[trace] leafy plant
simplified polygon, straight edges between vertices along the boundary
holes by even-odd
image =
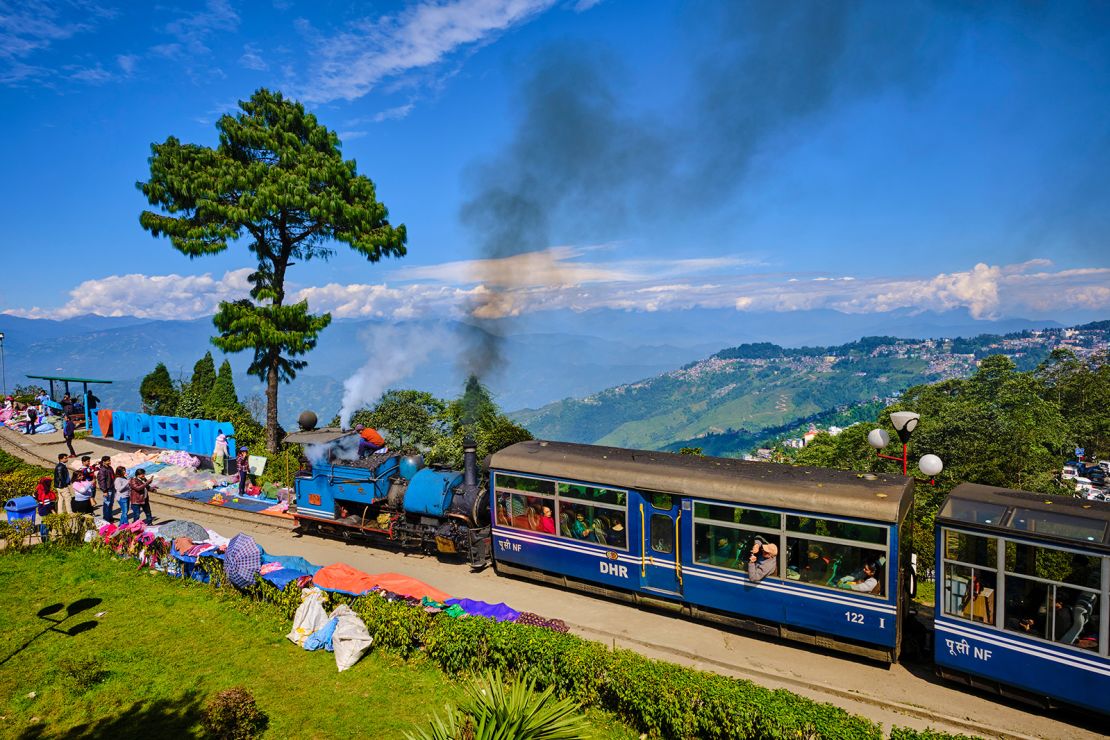
[[[249,740],[261,736],[265,731],[269,722],[267,714],[258,708],[252,693],[244,687],[239,686],[221,691],[206,704],[203,711],[203,726],[210,736],[224,740]]]
[[[406,736],[412,740],[453,740],[460,738],[479,740],[571,740],[584,737],[587,725],[574,703],[566,699],[555,699],[553,687],[537,692],[534,681],[517,675],[506,688],[500,671],[486,671],[483,676],[468,683],[466,687],[467,697],[456,710],[447,706],[445,717],[433,716],[431,727]]]
[[[102,661],[93,657],[63,658],[58,665],[58,671],[64,683],[72,690],[78,693],[85,693],[94,686],[104,681],[109,675],[108,671],[104,669]]]

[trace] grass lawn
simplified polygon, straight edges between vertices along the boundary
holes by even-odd
[[[338,674],[332,653],[303,651],[284,638],[291,626],[271,605],[254,603],[197,583],[176,581],[159,574],[137,572],[133,561],[121,561],[87,548],[0,555],[0,696],[0,738],[113,737],[118,738],[201,737],[200,710],[210,695],[238,684],[249,688],[271,720],[267,738],[396,738],[461,696],[460,685],[429,663],[411,662],[372,649],[353,669]],[[589,718],[599,738],[634,738],[638,735],[606,714],[590,712]],[[93,658],[106,673],[101,681],[82,686],[65,672],[73,663]],[[46,617],[64,622],[55,627]]]
[[[917,581],[917,594],[914,599],[915,602],[932,607],[935,603],[935,595],[936,585],[935,581]]]

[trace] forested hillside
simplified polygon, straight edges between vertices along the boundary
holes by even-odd
[[[850,423],[862,417],[854,409],[874,410],[873,404],[889,403],[910,386],[969,376],[984,357],[1004,353],[1021,370],[1033,369],[1055,348],[1064,347],[1088,354],[1106,346],[1110,324],[1102,322],[1081,327],[953,339],[919,340],[872,336],[839,346],[788,348],[769,343],[747,344],[720,351],[713,356],[659,376],[612,388],[578,400],[567,400],[512,415],[539,438],[652,449],[677,449],[684,446],[699,446],[712,455],[740,455],[768,439],[801,423]]]

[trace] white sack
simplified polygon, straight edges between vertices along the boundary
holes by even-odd
[[[304,646],[305,640],[312,634],[324,626],[330,620],[322,606],[327,597],[326,593],[316,587],[304,591],[301,604],[295,613],[292,631],[287,635],[288,639],[300,647]]]
[[[370,647],[372,639],[364,622],[350,607],[344,604],[336,608],[332,613],[332,618],[339,618],[332,639],[338,672],[346,670],[355,664]]]

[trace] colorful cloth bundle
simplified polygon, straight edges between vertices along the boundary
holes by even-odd
[[[516,623],[546,628],[561,633],[568,633],[568,628],[565,622],[561,620],[555,619],[548,620],[536,614],[528,612],[522,612],[515,621]]]

